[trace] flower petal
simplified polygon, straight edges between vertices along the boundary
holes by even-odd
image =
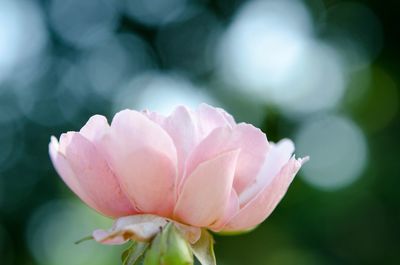
[[[178,184],[184,175],[185,165],[189,155],[198,144],[201,141],[214,129],[221,126],[226,126],[231,127],[236,125],[233,117],[220,108],[215,108],[203,103],[199,105],[197,110],[193,111],[184,106],[177,106],[169,116],[165,117],[153,112],[147,111],[147,110],[143,112],[147,117],[161,126],[167,132],[174,142],[177,151],[178,163]]]
[[[226,204],[225,211],[222,217],[209,227],[212,231],[218,232],[225,226],[228,221],[232,219],[232,217],[236,215],[240,209],[239,204],[239,200],[237,195],[234,189],[232,189],[231,192],[228,203]]]
[[[95,240],[101,243],[106,244],[122,244],[129,240],[135,240],[143,242],[146,242],[150,240],[168,223],[167,219],[153,215],[146,214],[142,215],[137,215],[122,217],[116,220],[113,225],[111,229],[105,230],[100,229],[93,232],[93,236]]]
[[[236,231],[247,230],[259,224],[271,214],[286,192],[291,182],[305,160],[292,158],[273,179],[271,183],[268,185],[254,198],[231,219],[228,224],[224,227],[223,231]]]
[[[233,179],[237,160],[239,154],[239,150],[235,150],[220,155],[208,161],[201,163],[186,180],[176,205],[174,213],[174,219],[193,226],[206,227],[212,224],[223,217],[231,192]]]
[[[203,138],[207,136],[210,132],[219,127],[224,127],[226,126],[231,127],[236,124],[233,119],[231,115],[227,113],[221,108],[216,108],[204,103],[199,105],[196,111],[197,121],[200,134],[203,135]]]
[[[116,114],[111,124],[110,137],[106,143],[107,159],[119,179],[122,189],[140,212],[157,214],[162,216],[169,217],[172,213],[175,200],[176,162],[177,164],[176,151],[173,142],[166,132],[157,124],[150,120],[143,114],[139,112],[129,110],[125,110]]]
[[[166,117],[163,115],[159,113],[151,111],[147,109],[144,110],[140,112],[147,117],[147,118],[160,125],[161,127],[164,122]]]
[[[294,145],[292,141],[288,139],[284,139],[276,144],[271,143],[269,152],[267,154],[261,169],[258,174],[256,178],[247,186],[245,190],[240,194],[239,199],[241,207],[242,207],[262,190],[266,185],[270,183],[273,178],[277,175],[282,168],[288,161],[292,155],[294,149]]]
[[[184,106],[177,106],[169,116],[165,117],[161,116],[156,113],[147,111],[144,112],[146,116],[163,127],[173,140],[177,150],[178,160],[179,178],[182,177],[187,158],[196,145],[202,140],[214,129],[221,126],[234,126],[235,124],[233,117],[220,108],[215,108],[203,103],[199,105],[197,110],[193,111]]]
[[[57,139],[52,135],[51,140],[49,145],[49,149],[50,157],[55,168],[58,174],[67,185],[78,197],[92,208],[97,209],[98,207],[94,202],[88,195],[81,187],[79,182],[76,176],[69,163],[65,157],[64,153],[62,153],[60,149],[60,145]],[[67,134],[63,134],[60,139],[64,139],[65,142],[68,137]]]
[[[109,167],[105,159],[102,157],[93,144],[79,133],[71,133],[69,144],[65,148],[65,155],[73,172],[74,172],[80,187],[95,202],[97,210],[108,216],[117,217],[137,213],[121,189],[115,176]]]
[[[240,194],[245,187],[255,179],[262,165],[269,147],[265,134],[258,129],[251,125],[242,123],[232,128],[224,127],[217,128],[208,135],[196,148],[190,156],[187,163],[187,169],[186,174],[190,174],[196,167],[200,163],[216,156],[222,153],[236,149],[240,149],[241,151],[238,160],[235,174],[234,187],[237,193]]]
[[[93,115],[88,121],[80,130],[80,134],[87,138],[90,141],[97,146],[97,143],[103,139],[105,135],[109,133],[110,127],[107,121],[106,117],[105,117],[101,115]]]
[[[172,114],[165,119],[162,125],[163,127],[168,133],[174,142],[175,146],[177,150],[178,162],[178,182],[182,178],[187,157],[197,144],[199,136],[197,130],[197,126],[193,114],[190,110],[183,106],[178,106],[172,113]]]

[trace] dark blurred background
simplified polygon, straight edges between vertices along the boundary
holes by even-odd
[[[69,191],[56,174],[49,160],[47,148],[50,136],[70,130],[79,130],[91,115],[99,113],[111,118],[115,112],[124,108],[150,109],[168,113],[175,104],[195,105],[205,102],[225,108],[239,121],[246,121],[261,127],[273,142],[287,136],[295,141],[298,155],[311,155],[311,161],[305,165],[276,211],[255,232],[235,237],[216,236],[217,259],[220,265],[247,264],[300,265],[329,264],[400,264],[399,120],[400,42],[400,5],[398,1],[272,0],[259,1],[219,0],[52,0],[43,1],[0,0],[0,264],[37,265],[99,265],[118,264],[121,247],[107,247],[91,242],[74,246],[74,241],[88,234],[95,228],[108,226],[111,222],[85,206]]]

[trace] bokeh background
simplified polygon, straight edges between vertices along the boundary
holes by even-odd
[[[89,234],[94,228],[109,226],[110,221],[89,209],[70,192],[56,174],[50,162],[47,149],[50,136],[70,130],[78,130],[92,114],[99,113],[111,118],[115,112],[124,108],[149,109],[168,113],[175,104],[194,106],[201,102],[223,107],[233,114],[238,121],[246,121],[261,127],[273,142],[287,136],[295,141],[298,155],[310,155],[312,160],[305,165],[282,202],[268,220],[252,233],[234,237],[216,236],[217,259],[220,265],[248,264],[299,265],[330,264],[400,264],[400,207],[399,114],[400,44],[397,40],[400,33],[399,1],[279,0],[242,1],[238,0],[25,0],[0,0],[0,264],[5,265],[99,265],[118,264],[121,247],[105,247],[92,242],[74,245],[74,241]]]

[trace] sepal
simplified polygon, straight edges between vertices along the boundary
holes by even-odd
[[[199,240],[191,246],[194,254],[199,261],[202,265],[216,265],[216,260],[213,247],[214,243],[214,240],[212,236],[206,229],[202,229],[201,235]]]
[[[144,260],[144,265],[191,265],[193,264],[193,256],[190,245],[182,234],[177,228],[174,223],[170,222],[165,226],[162,230],[153,240],[150,247],[147,251]]]
[[[133,241],[130,247],[123,252],[121,256],[122,264],[125,265],[139,265],[143,259],[143,256],[146,250],[148,249],[149,243],[145,242],[139,242]]]

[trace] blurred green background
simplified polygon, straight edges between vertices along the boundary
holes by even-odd
[[[61,181],[50,163],[47,150],[50,137],[69,130],[79,130],[91,115],[99,113],[111,118],[115,112],[124,108],[149,109],[168,113],[175,104],[195,105],[204,102],[223,107],[238,119],[260,126],[273,142],[287,136],[295,141],[298,155],[311,155],[311,160],[305,166],[274,213],[252,233],[234,237],[216,236],[217,259],[220,265],[248,264],[299,265],[330,264],[400,264],[400,225],[399,101],[400,53],[398,38],[400,34],[399,1],[278,0],[252,1],[230,0],[46,0],[42,1],[0,0],[0,265],[99,265],[118,264],[121,247],[105,247],[90,241],[77,246],[72,243],[99,227],[105,228],[111,223],[81,203]]]

